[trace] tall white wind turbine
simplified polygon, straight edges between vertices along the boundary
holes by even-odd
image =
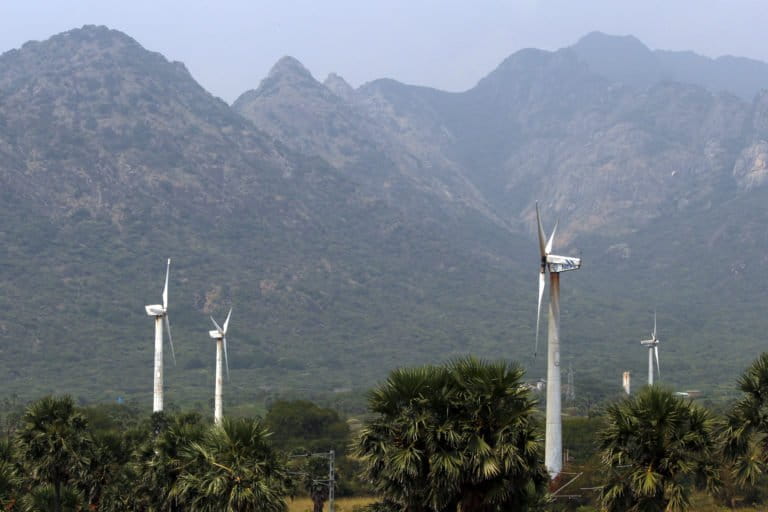
[[[209,331],[209,336],[216,341],[216,365],[215,388],[214,420],[216,424],[220,424],[223,417],[223,388],[222,365],[222,351],[226,368],[227,378],[229,381],[229,370],[227,350],[226,334],[232,311],[231,308],[222,327],[211,317],[211,319],[216,329]]]
[[[648,370],[648,385],[654,385],[654,375],[653,362],[655,356],[658,377],[660,378],[659,347],[658,348],[660,341],[657,336],[657,329],[656,314],[654,311],[654,327],[651,335],[651,339],[641,341],[641,344],[648,347],[649,351]]]
[[[548,240],[545,243],[545,235],[540,216],[538,203],[536,203],[539,245],[541,258],[540,265],[539,288],[536,333],[536,345],[534,358],[538,349],[538,342],[541,308],[544,290],[546,286],[546,273],[549,272],[550,280],[550,298],[548,320],[548,340],[546,418],[545,451],[545,465],[552,480],[562,471],[562,433],[561,400],[560,349],[560,312],[559,308],[560,290],[560,284],[559,274],[566,271],[579,269],[581,265],[581,258],[558,256],[551,253],[554,238],[557,227],[557,222]]]
[[[170,257],[167,261],[167,267],[165,280],[165,284],[162,295],[163,304],[149,305],[145,306],[146,313],[155,319],[155,346],[154,371],[153,412],[159,412],[163,411],[163,322],[164,320],[168,333],[168,337],[173,363],[176,364],[175,354],[172,339],[168,314],[168,289],[169,281]]]

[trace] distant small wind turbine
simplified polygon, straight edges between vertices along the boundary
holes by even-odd
[[[226,366],[227,380],[229,380],[229,370],[227,350],[226,334],[231,315],[232,309],[230,309],[222,328],[211,316],[211,319],[216,329],[209,331],[209,336],[216,341],[216,365],[215,388],[214,420],[216,424],[220,424],[223,418],[223,389],[222,366],[222,351]]]
[[[534,358],[538,349],[538,342],[541,308],[544,290],[546,286],[546,272],[550,274],[550,298],[548,320],[548,348],[546,414],[545,447],[545,465],[552,479],[556,477],[562,469],[562,433],[561,400],[560,349],[559,331],[560,327],[560,317],[559,302],[560,296],[559,273],[579,269],[581,265],[581,258],[558,256],[551,253],[554,238],[557,228],[556,224],[547,242],[540,217],[538,202],[536,208],[540,254],[540,265],[539,288],[536,333],[536,342]]]
[[[168,289],[169,281],[170,257],[167,261],[167,266],[164,289],[162,295],[163,305],[149,305],[145,306],[146,313],[155,319],[155,342],[154,375],[153,412],[159,412],[163,411],[163,320],[166,324],[173,363],[176,364],[175,354],[172,339],[168,314]]]
[[[641,344],[648,347],[649,351],[648,372],[648,385],[654,385],[654,374],[653,367],[654,355],[655,355],[658,377],[660,378],[659,348],[660,341],[657,336],[657,331],[656,312],[654,312],[654,327],[651,335],[651,339],[641,341]]]

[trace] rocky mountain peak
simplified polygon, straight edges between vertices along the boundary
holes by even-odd
[[[246,92],[233,103],[233,107],[237,110],[243,102],[253,100],[254,98],[272,96],[288,89],[295,89],[303,91],[321,89],[325,89],[312,75],[308,69],[301,64],[296,58],[289,56],[283,57],[274,64],[266,78],[264,78],[257,89],[253,89]]]
[[[170,62],[159,53],[146,50],[136,40],[121,32],[104,26],[86,25],[81,28],[61,33],[43,41],[28,42],[19,49],[10,51],[0,56],[0,89],[14,84],[18,87],[29,81],[36,81],[38,89],[41,85],[52,86],[58,81],[52,79],[75,73],[91,80],[78,84],[78,87],[86,87],[92,91],[99,87],[93,80],[105,72],[115,72],[132,73],[143,81],[157,79],[159,83],[168,84],[179,80],[194,83],[191,76],[184,65],[178,62]],[[113,80],[114,86],[119,80]]]
[[[68,46],[75,45],[81,46],[90,43],[98,44],[101,48],[127,46],[141,47],[137,41],[126,34],[117,30],[101,25],[84,25],[83,27],[74,29],[55,35],[44,41],[29,41],[22,46],[22,50],[28,51],[32,51],[39,48]]]
[[[338,96],[346,100],[350,99],[354,96],[355,92],[351,85],[347,82],[339,75],[335,73],[330,73],[323,83],[329,90]]]
[[[659,81],[662,77],[660,66],[654,53],[634,36],[613,36],[598,32],[592,32],[582,38],[574,45],[568,49],[573,52],[596,73],[611,79],[630,85],[642,87],[647,87]]]
[[[309,70],[298,60],[291,56],[284,56],[274,64],[269,73],[268,77],[274,79],[295,79],[310,80],[315,81]]]
[[[606,34],[598,31],[594,31],[580,38],[571,48],[580,53],[604,51],[614,53],[641,55],[645,55],[652,52],[647,46],[634,36],[630,35],[620,36]]]
[[[663,81],[671,81],[701,86],[713,92],[726,92],[737,96],[749,102],[759,91],[768,87],[768,64],[750,59],[735,57],[720,57],[716,59],[700,55],[690,51],[651,50],[634,36],[617,36],[594,32],[583,37],[574,45],[562,50],[574,54],[595,73],[616,82],[637,88],[647,88]]]

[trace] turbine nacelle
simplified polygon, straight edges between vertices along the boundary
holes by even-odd
[[[146,305],[145,309],[148,316],[157,317],[161,317],[165,315],[167,311],[162,305]]]
[[[218,340],[223,338],[224,334],[218,330],[210,330],[209,332],[209,336],[213,339]]]
[[[549,271],[553,273],[559,273],[574,270],[578,270],[581,266],[581,258],[571,257],[549,254],[546,257],[546,262],[549,267]]]

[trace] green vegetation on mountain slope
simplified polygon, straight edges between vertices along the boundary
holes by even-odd
[[[558,214],[563,220],[555,251],[570,254],[582,249],[584,268],[563,276],[563,363],[574,368],[577,396],[591,400],[617,392],[622,371],[631,369],[636,385],[645,380],[646,354],[638,342],[650,331],[654,307],[660,314],[662,381],[681,389],[699,388],[723,398],[737,372],[759,351],[766,320],[762,308],[766,286],[765,189],[757,163],[765,135],[765,96],[750,105],[682,84],[664,84],[640,91],[591,73],[566,53],[529,51],[514,55],[472,91],[455,95],[381,80],[355,91],[334,133],[312,134],[334,120],[335,110],[323,111],[305,125],[281,111],[280,126],[249,122],[196,84],[184,67],[147,51],[122,33],[89,26],[0,56],[0,340],[0,385],[26,399],[51,391],[66,391],[83,400],[134,399],[148,406],[151,395],[152,324],[142,307],[160,300],[165,257],[171,257],[171,318],[179,366],[165,365],[168,403],[206,406],[212,395],[214,349],[207,336],[208,316],[234,307],[230,341],[232,379],[226,394],[227,407],[258,407],[278,397],[308,397],[347,407],[394,366],[436,362],[466,353],[522,360],[531,380],[544,376],[544,358],[532,359],[538,253],[531,232],[531,200],[541,197],[548,227]],[[319,91],[325,103],[306,98],[293,112],[340,102],[318,82],[299,90],[292,74],[271,78],[294,95],[274,99],[289,112],[296,92]],[[300,151],[369,141],[340,164],[336,146],[317,151],[330,162]],[[306,147],[295,147],[291,128]],[[355,139],[342,131],[360,129]]]

